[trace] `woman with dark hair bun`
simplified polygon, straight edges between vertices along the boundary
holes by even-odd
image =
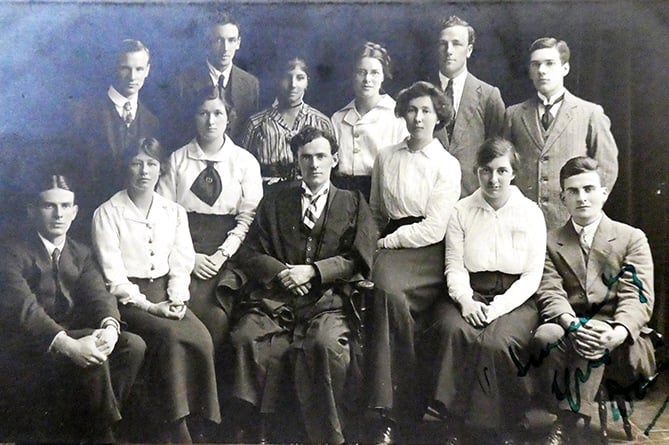
[[[195,255],[189,232],[186,211],[180,206],[154,192],[166,154],[156,139],[142,139],[127,161],[127,188],[117,193],[94,212],[92,232],[95,250],[111,293],[117,297],[122,318],[128,325],[130,330],[140,335],[148,345],[144,372],[148,393],[149,419],[157,423],[157,436],[150,437],[154,440],[185,443],[192,441],[186,418],[200,418],[219,423],[220,418],[213,358],[213,344],[204,325],[188,308],[190,275],[194,265]]]
[[[394,115],[395,100],[383,91],[382,85],[385,79],[391,79],[391,60],[386,49],[377,43],[367,42],[356,50],[353,71],[353,79],[354,99],[344,107],[333,114],[332,121],[337,139],[340,146],[338,171],[333,179],[336,186],[361,191],[369,200],[372,167],[381,148],[393,145],[401,141],[408,135],[404,120]]]
[[[178,203],[186,209],[195,255],[195,260],[190,289],[191,295],[190,308],[209,330],[217,353],[228,334],[230,316],[233,304],[232,294],[222,290],[229,287],[237,289],[238,277],[230,263],[245,238],[263,193],[259,164],[249,152],[238,146],[225,133],[229,121],[225,100],[219,94],[218,88],[207,88],[199,92],[194,103],[194,120],[197,134],[191,142],[173,153],[166,162],[165,173],[161,178],[157,190],[163,196]]]
[[[267,186],[283,181],[297,179],[299,175],[299,170],[289,145],[290,139],[304,127],[309,126],[317,128],[330,134],[334,134],[330,119],[322,113],[304,102],[304,96],[309,84],[309,72],[306,62],[301,58],[292,58],[283,65],[277,74],[278,82],[278,88],[276,101],[271,107],[252,116],[248,121],[239,144],[253,154],[259,161],[263,178],[263,184]]]
[[[431,396],[433,412],[449,419],[454,427],[479,428],[485,443],[501,443],[513,437],[498,437],[495,432],[512,434],[529,402],[530,389],[528,378],[519,377],[510,350],[522,355],[528,349],[532,331],[538,323],[538,312],[532,297],[538,288],[543,272],[546,243],[546,228],[542,212],[536,203],[527,198],[511,183],[520,167],[520,161],[512,143],[502,138],[493,138],[485,141],[477,153],[475,172],[480,186],[473,194],[456,203],[449,222],[446,237],[446,273],[449,298],[441,300],[434,310],[435,321],[425,337],[431,340],[435,387]],[[521,361],[525,364],[529,357],[522,356]]]
[[[461,173],[459,162],[433,136],[434,130],[449,123],[453,115],[452,108],[438,89],[428,82],[417,82],[398,94],[395,114],[405,120],[410,136],[400,143],[383,149],[379,154],[373,167],[370,207],[381,233],[372,273],[376,291],[372,312],[374,329],[370,336],[371,346],[368,350],[369,361],[376,364],[370,371],[371,396],[370,407],[384,411],[387,418],[383,429],[392,431],[392,420],[416,417],[420,410],[416,374],[414,333],[419,332],[435,300],[444,293],[444,237],[451,210],[459,198]]]

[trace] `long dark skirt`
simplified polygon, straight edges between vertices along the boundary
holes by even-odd
[[[122,318],[128,325],[129,330],[141,336],[147,345],[144,374],[150,400],[149,406],[155,409],[153,413],[158,420],[172,422],[176,421],[188,415],[201,417],[217,423],[221,420],[214,366],[213,346],[205,326],[189,309],[182,320],[171,320],[153,315],[134,307],[120,306]],[[147,280],[132,279],[146,297],[154,303],[166,300],[167,277],[163,277],[153,281]]]
[[[222,276],[234,260],[230,259],[221,269],[217,275],[207,280],[202,280],[191,274],[190,292],[191,296],[189,307],[207,328],[211,335],[215,351],[219,351],[220,347],[226,340],[229,330],[229,316],[231,308],[225,307],[217,297],[217,287]],[[234,215],[216,215],[192,213],[188,214],[190,231],[196,253],[210,255],[214,253],[227,237],[228,231],[235,227],[236,223]]]
[[[509,348],[522,355],[520,358],[524,363],[529,356],[529,344],[532,337],[532,331],[538,323],[538,311],[531,297],[527,302],[483,328],[476,328],[467,323],[461,315],[460,309],[450,300],[441,300],[435,307],[435,322],[426,332],[427,337],[433,337],[435,344],[436,385],[433,398],[444,406],[450,415],[463,418],[467,424],[485,428],[514,427],[528,405],[532,387],[529,377],[519,377],[517,367],[512,360]],[[470,274],[470,281],[477,300],[488,303],[497,295],[506,291],[518,277],[494,272]]]
[[[379,251],[373,266],[372,279],[375,284],[375,294],[371,312],[371,321],[369,311],[367,316],[371,330],[366,359],[372,366],[366,366],[369,395],[368,404],[370,408],[383,410],[397,419],[420,415],[422,397],[418,383],[415,377],[416,365],[415,334],[425,328],[434,301],[445,293],[444,266],[444,242],[430,246],[412,249],[383,249]]]

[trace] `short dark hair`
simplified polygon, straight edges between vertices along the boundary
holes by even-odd
[[[53,189],[60,189],[70,191],[74,193],[69,177],[60,172],[54,171],[48,171],[43,173],[38,173],[36,178],[31,180],[31,185],[29,188],[27,197],[30,204],[37,204],[39,200],[39,196],[42,192]]]
[[[354,68],[361,59],[367,57],[377,59],[381,63],[383,74],[385,79],[392,79],[392,61],[385,47],[377,43],[367,41],[355,50]]]
[[[441,24],[441,31],[449,27],[462,26],[466,28],[468,33],[468,44],[473,45],[475,41],[476,37],[474,28],[467,22],[463,20],[457,16],[454,15],[449,17],[442,20],[440,24]]]
[[[570,177],[585,173],[596,172],[601,178],[598,161],[592,158],[585,156],[580,156],[569,159],[560,170],[559,178],[561,190],[563,189],[565,180]]]
[[[484,141],[477,151],[475,170],[480,167],[484,167],[495,159],[503,156],[507,156],[509,160],[514,173],[518,173],[520,166],[520,158],[514,145],[509,141],[501,137],[493,137]]]
[[[283,64],[281,66],[278,73],[281,79],[285,73],[291,71],[296,68],[300,69],[306,73],[309,77],[309,70],[308,66],[306,62],[303,58],[299,57],[292,57]]]
[[[330,153],[334,155],[338,152],[339,147],[336,138],[328,132],[312,126],[305,126],[294,136],[290,139],[290,147],[295,159],[297,159],[299,147],[300,148],[316,139],[321,137],[327,140],[330,145]]]
[[[534,51],[541,49],[550,48],[554,48],[558,50],[560,56],[560,60],[562,65],[569,62],[570,56],[570,50],[566,42],[552,37],[544,37],[536,40],[532,43],[529,49],[530,56]]]
[[[218,25],[222,26],[228,24],[234,25],[238,30],[239,35],[241,36],[241,26],[235,18],[229,11],[223,10],[214,10],[209,16],[209,23],[210,27],[218,26]]]
[[[150,65],[150,51],[148,47],[144,45],[141,41],[133,39],[124,39],[119,46],[116,53],[118,58],[125,54],[144,51],[147,55],[148,62]]]
[[[167,156],[167,152],[159,141],[154,138],[150,137],[140,139],[137,143],[133,144],[130,149],[125,151],[123,157],[123,161],[125,166],[129,165],[133,158],[139,154],[144,154],[158,161],[161,165],[161,172],[162,174]]]
[[[408,110],[408,105],[411,100],[419,97],[428,96],[431,98],[433,106],[439,120],[435,127],[437,130],[442,128],[450,122],[454,117],[454,111],[452,107],[445,97],[442,91],[429,82],[423,81],[418,81],[413,84],[399,93],[394,111],[397,117],[405,117]]]

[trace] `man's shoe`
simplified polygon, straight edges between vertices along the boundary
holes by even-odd
[[[549,433],[543,443],[543,445],[568,445],[573,443],[570,437],[570,432],[561,421],[555,421]]]
[[[374,442],[375,445],[390,445],[394,444],[394,436],[395,432],[391,423],[385,423],[378,435],[375,437]]]

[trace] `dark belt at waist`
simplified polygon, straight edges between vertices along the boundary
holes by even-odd
[[[147,297],[147,299],[153,303],[158,303],[167,300],[167,293],[166,293],[169,277],[166,275],[155,278],[143,278],[129,277],[128,280],[137,285],[142,293]]]
[[[425,218],[421,216],[409,216],[404,218],[396,219],[391,219],[386,225],[384,229],[381,233],[381,237],[384,237],[394,232],[400,227],[420,222],[424,220]]]
[[[484,271],[482,272],[474,272],[469,274],[471,288],[476,292],[485,295],[497,295],[506,292],[511,285],[520,278],[520,274],[509,274],[497,271]]]

